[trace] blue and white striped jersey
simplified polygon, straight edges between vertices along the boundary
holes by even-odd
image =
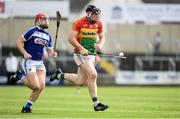
[[[23,37],[25,41],[24,44],[24,48],[28,54],[29,53],[32,57],[30,58],[33,60],[42,60],[43,56],[43,49],[46,45],[49,48],[53,47],[52,46],[52,38],[51,34],[44,30],[39,28],[40,27],[33,27],[29,29],[21,36]]]

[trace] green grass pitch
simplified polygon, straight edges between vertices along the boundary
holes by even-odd
[[[87,87],[82,87],[79,94],[75,93],[75,87],[46,87],[43,93],[39,98],[33,105],[33,113],[29,114],[23,114],[19,112],[26,101],[31,91],[27,87],[23,86],[0,86],[0,119],[53,119],[51,118],[58,119],[118,119],[122,118],[131,119],[140,119],[147,118],[158,119],[173,118],[180,119],[180,87],[144,87],[132,86],[134,87],[129,86],[125,87],[126,86],[110,87],[98,87],[98,95],[100,101],[109,105],[110,107],[109,109],[103,112],[96,112],[93,110],[92,103],[91,99],[88,93]]]

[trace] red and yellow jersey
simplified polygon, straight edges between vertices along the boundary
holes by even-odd
[[[77,20],[73,23],[73,27],[72,29],[73,31],[77,31],[78,32],[77,41],[86,49],[91,53],[94,54],[96,54],[96,50],[95,50],[94,46],[96,42],[98,33],[102,33],[103,31],[102,22],[98,20],[95,24],[90,24],[86,17],[82,17],[82,18]],[[76,51],[74,52],[78,52],[79,51],[78,48],[73,49]]]

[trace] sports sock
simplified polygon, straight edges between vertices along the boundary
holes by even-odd
[[[92,98],[93,102],[94,102],[98,101],[97,97],[94,97]]]
[[[23,75],[20,80],[23,80],[21,81],[25,80],[26,76],[24,75]]]
[[[99,99],[98,101],[97,97],[93,97],[92,99],[95,107],[96,105],[97,107],[98,102],[99,104]]]
[[[22,71],[21,81],[22,79],[23,81],[26,77],[26,75],[24,71]]]
[[[19,80],[24,80],[25,79],[25,75],[24,71],[17,71],[16,74],[16,79]]]
[[[33,103],[32,101],[28,100],[26,104],[25,103],[24,108],[28,109],[31,108],[31,107]]]
[[[63,80],[64,80],[64,75],[66,74],[62,73],[60,74],[58,74],[57,77],[58,79]]]
[[[62,73],[60,78],[62,79],[60,80],[64,80],[64,75],[66,74]]]

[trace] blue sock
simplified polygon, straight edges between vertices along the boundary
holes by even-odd
[[[28,100],[24,107],[26,109],[32,108],[31,107],[33,103],[33,102]]]
[[[16,75],[17,73],[16,78],[17,80],[21,80],[25,79],[25,75],[24,71],[17,71]]]

